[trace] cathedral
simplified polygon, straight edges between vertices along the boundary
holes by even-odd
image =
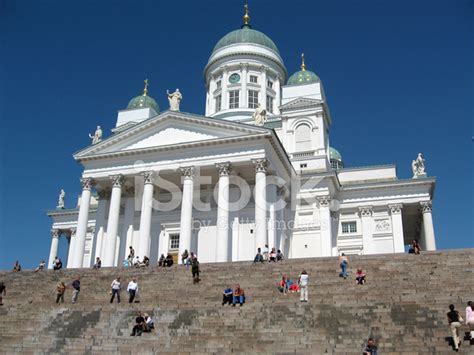
[[[73,154],[73,158],[84,167],[81,178],[82,192],[74,208],[64,208],[64,190],[60,196],[57,208],[47,212],[52,224],[49,268],[57,254],[60,241],[68,244],[67,268],[90,267],[99,256],[104,267],[121,266],[131,246],[140,260],[146,255],[153,264],[163,255],[170,255],[177,259],[185,250],[195,252],[201,262],[223,262],[253,260],[258,248],[280,250],[286,258],[323,257],[356,254],[404,253],[406,246],[416,239],[424,250],[436,250],[431,207],[436,180],[426,175],[422,154],[412,162],[413,179],[398,179],[395,165],[350,167],[335,148],[330,146],[331,115],[321,80],[302,57],[300,70],[288,72],[277,46],[268,36],[252,27],[247,6],[242,26],[222,37],[216,44],[204,69],[206,93],[205,116],[181,111],[179,107],[184,95],[178,90],[168,94],[170,108],[162,112],[149,93],[147,80],[142,94],[134,98],[119,112],[110,136],[102,139],[102,128],[98,126],[90,145]]]

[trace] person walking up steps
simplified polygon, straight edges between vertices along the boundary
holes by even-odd
[[[129,303],[133,303],[134,300],[137,292],[138,290],[138,285],[135,278],[133,278],[129,283],[127,289],[128,294],[129,292]]]
[[[78,276],[72,283],[73,292],[72,295],[72,302],[74,305],[77,301],[80,290],[80,277]]]
[[[60,281],[57,285],[56,289],[57,293],[56,298],[56,304],[64,303],[64,296],[66,288],[64,282]]]
[[[345,279],[346,279],[348,275],[347,273],[348,259],[343,252],[339,259],[339,261],[341,269],[339,276],[344,278]]]
[[[459,337],[458,329],[461,327],[461,323],[463,319],[455,308],[453,304],[452,304],[448,306],[450,310],[447,314],[448,321],[454,344],[454,349],[457,353],[459,347],[461,344],[461,340]]]
[[[304,269],[299,277],[298,283],[300,288],[300,302],[308,302],[308,289],[309,277],[305,270]]]
[[[115,297],[116,294],[117,296],[117,303],[120,303],[120,292],[121,286],[120,281],[120,277],[116,277],[118,278],[114,279],[111,285],[111,296],[110,303],[113,303],[113,301]]]

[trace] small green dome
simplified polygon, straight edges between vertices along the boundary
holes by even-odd
[[[298,85],[319,82],[319,78],[314,72],[304,69],[306,70],[301,70],[295,73],[290,76],[287,82],[287,85]]]
[[[249,25],[244,25],[242,28],[231,32],[227,34],[218,41],[214,48],[213,53],[222,48],[229,45],[242,43],[243,44],[249,43],[261,45],[279,53],[278,49],[275,44],[268,36],[261,32],[251,29]]]
[[[329,149],[329,155],[331,160],[336,160],[342,162],[342,157],[341,155],[335,148],[331,147]]]
[[[147,95],[140,95],[130,100],[129,105],[128,103],[127,109],[146,108],[152,108],[157,112],[155,113],[159,113],[159,107],[155,100],[151,97]]]

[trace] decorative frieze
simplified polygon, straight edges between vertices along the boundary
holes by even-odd
[[[359,207],[359,213],[361,217],[371,217],[373,212],[373,207],[371,206],[362,206],[364,207]]]
[[[396,214],[400,214],[402,211],[403,205],[401,204],[393,204],[388,206],[392,215]]]
[[[52,228],[51,233],[52,238],[59,238],[60,231],[58,230],[60,229],[53,229]]]
[[[81,185],[84,191],[85,190],[90,190],[94,185],[94,180],[90,177],[86,178],[82,178],[80,179]]]
[[[260,172],[267,173],[268,169],[269,162],[268,161],[266,158],[262,158],[258,159],[253,159],[252,161],[255,167],[255,172],[258,173]]]
[[[383,219],[379,220],[376,220],[375,223],[375,231],[378,232],[389,232],[391,229],[391,225],[389,220],[387,219]]]
[[[220,163],[216,163],[216,167],[220,176],[228,176],[229,174],[231,165],[230,162],[224,162]]]

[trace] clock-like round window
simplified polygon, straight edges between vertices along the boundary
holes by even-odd
[[[230,83],[235,84],[233,83],[238,83],[240,80],[240,75],[236,73],[232,73],[234,74],[230,75],[229,80]]]

